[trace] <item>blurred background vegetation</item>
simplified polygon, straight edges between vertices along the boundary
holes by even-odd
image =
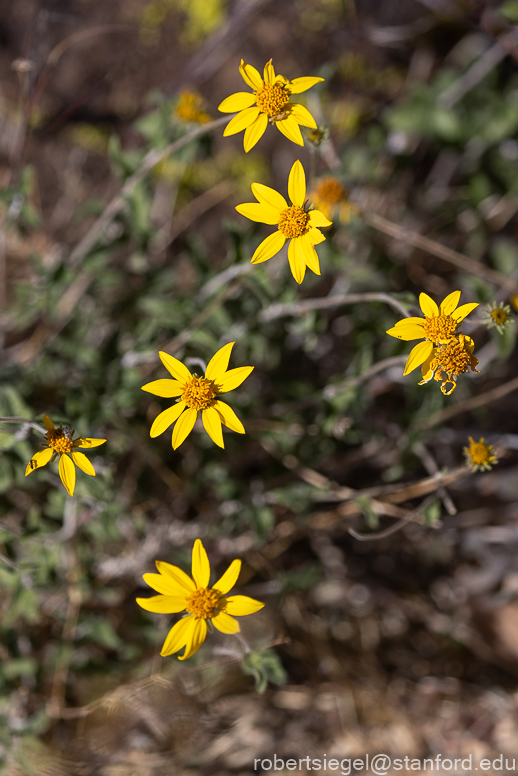
[[[518,4],[430,0],[379,3],[369,0],[3,0],[0,22],[0,415],[41,423],[42,412],[86,435],[109,440],[91,455],[97,478],[78,473],[75,497],[69,499],[53,464],[24,478],[25,468],[42,438],[28,423],[0,424],[0,761],[9,775],[154,776],[163,773],[250,774],[256,757],[359,756],[380,750],[398,756],[516,754],[518,707],[518,476],[516,328],[487,330],[481,314],[489,302],[516,303],[518,280]],[[172,619],[139,610],[134,598],[149,591],[141,579],[158,558],[189,569],[192,543],[201,536],[216,574],[237,556],[243,560],[240,590],[266,602],[265,610],[240,622],[253,651],[244,656],[236,640],[215,633],[186,665],[158,653]],[[197,138],[135,180],[145,157],[216,117],[220,101],[243,87],[237,68],[241,57],[261,70],[269,58],[286,78],[313,74],[327,79],[306,96],[324,136],[300,149],[271,129],[247,156],[240,135],[223,140],[221,127]],[[246,437],[226,432],[223,452],[198,427],[175,453],[169,433],[151,441],[151,421],[170,403],[141,392],[140,385],[165,376],[157,352],[164,349],[193,368],[236,339],[230,366],[255,365],[253,375],[228,398],[246,427]],[[285,193],[289,169],[298,157],[306,168],[313,199],[330,189],[334,224],[319,250],[322,277],[308,272],[301,288],[292,279],[285,255],[251,268],[249,258],[268,230],[235,214],[234,205],[250,200],[250,183],[257,180]],[[435,382],[419,388],[417,375],[401,376],[409,346],[384,334],[400,317],[398,302],[414,313],[421,290],[439,301],[455,289],[481,305],[463,327],[475,341],[482,374],[461,377],[455,394],[445,399]],[[490,473],[473,473],[463,466],[468,435],[496,446],[501,463]],[[446,489],[425,483],[437,471],[451,472]],[[113,218],[96,221],[126,185]],[[336,184],[316,188],[331,175]]]

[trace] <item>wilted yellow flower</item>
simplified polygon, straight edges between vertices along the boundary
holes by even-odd
[[[448,295],[441,304],[439,309],[434,301],[425,293],[420,293],[419,302],[425,318],[413,317],[405,318],[398,322],[390,329],[386,333],[396,338],[407,341],[418,339],[425,339],[426,341],[418,344],[411,351],[405,366],[404,375],[409,373],[432,357],[433,346],[448,343],[456,334],[459,325],[470,312],[477,307],[479,303],[470,303],[457,307],[461,294],[459,290]]]
[[[303,146],[304,142],[298,125],[317,129],[317,124],[305,106],[290,101],[292,95],[304,92],[325,79],[317,77],[300,77],[291,81],[280,75],[276,75],[271,60],[265,65],[263,79],[255,68],[241,60],[239,71],[246,84],[255,91],[251,92],[238,92],[225,99],[218,108],[221,112],[230,113],[238,112],[225,128],[224,136],[229,136],[245,130],[243,143],[245,152],[253,148],[266,130],[268,123],[274,124],[288,139],[297,144]]]
[[[327,177],[320,180],[309,195],[309,200],[329,219],[338,214],[339,220],[343,223],[349,223],[352,213],[357,214],[359,210],[358,206],[349,200],[349,192],[336,177]]]
[[[252,614],[263,608],[264,604],[247,596],[240,595],[226,596],[236,583],[241,569],[241,560],[234,560],[220,579],[210,588],[210,564],[201,540],[197,539],[194,544],[192,555],[192,580],[182,569],[165,562],[155,561],[159,573],[148,573],[143,575],[144,581],[160,594],[149,598],[137,598],[137,604],[149,612],[170,614],[186,611],[188,615],[178,621],[169,632],[161,650],[161,656],[169,656],[185,647],[185,653],[178,659],[185,660],[192,656],[200,647],[206,638],[208,626],[207,621],[223,634],[234,634],[240,632],[240,625],[233,617]]]
[[[501,301],[498,306],[494,300],[484,311],[483,315],[488,329],[493,327],[497,328],[498,332],[502,335],[507,327],[514,322],[515,318],[509,305],[506,305]]]
[[[38,452],[30,459],[26,469],[25,476],[35,470],[44,466],[51,461],[58,455],[60,456],[59,467],[59,474],[62,482],[71,497],[74,493],[76,477],[74,463],[88,475],[95,476],[95,471],[89,459],[82,452],[75,452],[73,448],[92,448],[104,444],[106,439],[86,438],[79,438],[73,439],[73,432],[67,427],[60,426],[56,429],[50,418],[43,413],[43,421],[47,431],[46,436],[46,449]]]
[[[257,264],[268,260],[280,251],[289,238],[288,258],[292,274],[299,285],[304,278],[306,266],[310,268],[315,274],[320,275],[318,256],[314,246],[324,241],[326,237],[316,228],[333,225],[318,209],[308,210],[306,199],[306,185],[304,169],[298,159],[291,168],[288,183],[288,194],[293,205],[289,206],[283,196],[273,189],[258,183],[253,183],[251,188],[258,202],[239,205],[235,208],[239,213],[254,221],[277,226],[278,230],[264,240],[254,252],[251,263]]]
[[[175,108],[175,114],[184,121],[202,124],[207,123],[211,121],[211,116],[203,110],[204,104],[204,100],[200,94],[188,89],[180,91],[179,99]]]
[[[463,448],[468,464],[475,470],[490,470],[494,464],[498,464],[498,460],[493,450],[493,446],[485,444],[484,438],[480,438],[479,443],[475,442],[473,438],[469,436],[470,446]]]
[[[423,385],[433,378],[437,381],[442,382],[441,389],[444,395],[449,395],[455,390],[457,377],[468,372],[469,368],[476,373],[480,371],[476,369],[479,360],[474,357],[474,341],[466,335],[459,334],[450,338],[448,342],[433,348],[431,353],[422,366],[422,374],[423,378],[419,385]],[[451,384],[451,388],[446,388],[447,384]]]
[[[177,359],[164,352],[159,353],[160,358],[165,367],[175,379],[162,379],[151,382],[143,386],[142,390],[164,398],[180,397],[176,404],[159,414],[152,424],[150,436],[154,438],[160,435],[176,421],[172,436],[172,447],[177,449],[192,430],[201,410],[204,429],[219,447],[224,448],[222,425],[225,425],[235,432],[244,434],[246,430],[230,406],[218,399],[219,395],[237,388],[250,374],[254,367],[249,366],[237,368],[227,371],[230,355],[235,342],[231,342],[220,349],[209,362],[204,378],[191,374],[187,367]]]

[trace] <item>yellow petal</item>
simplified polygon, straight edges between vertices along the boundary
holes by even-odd
[[[298,284],[301,284],[304,278],[306,267],[306,263],[298,246],[297,248],[296,240],[292,239],[289,243],[288,250],[288,258],[292,274]]]
[[[155,419],[150,430],[150,437],[154,438],[160,435],[172,425],[180,416],[186,407],[185,401],[179,401],[179,402],[159,414]]]
[[[429,356],[421,366],[421,373],[423,379],[420,385],[428,382],[432,378],[434,373],[431,369],[431,363],[435,355],[435,350],[433,350]]]
[[[287,118],[276,121],[275,124],[279,131],[287,137],[291,141],[303,147],[304,143],[300,130],[299,125],[294,117],[288,116]]]
[[[479,306],[479,303],[467,303],[457,308],[450,316],[459,323],[471,312],[477,307]]]
[[[275,73],[274,68],[272,64],[272,60],[268,61],[264,68],[264,82],[273,85],[275,81]]]
[[[244,428],[241,422],[230,406],[224,402],[217,400],[213,406],[218,412],[221,415],[222,423],[235,432],[243,434],[246,433]]]
[[[192,576],[198,588],[207,588],[210,580],[210,565],[206,551],[200,539],[196,539],[193,547],[192,556]]]
[[[416,339],[424,339],[424,326],[413,323],[410,324],[399,324],[386,331],[386,333],[393,337],[397,338],[404,341],[408,341]]]
[[[82,471],[91,476],[96,476],[94,468],[90,461],[83,453],[71,451],[71,456],[73,461]]]
[[[147,598],[137,598],[136,601],[139,606],[147,611],[154,613],[164,613],[168,614],[177,613],[184,611],[186,607],[186,603],[185,599],[166,595],[160,595]]]
[[[228,614],[235,616],[245,616],[256,612],[263,608],[265,604],[247,596],[237,595],[222,599],[220,603],[225,602],[224,609]]]
[[[195,591],[196,587],[194,582],[183,570],[178,567],[163,561],[156,561],[156,566],[160,574],[170,578],[187,594]]]
[[[290,172],[288,182],[288,193],[291,201],[295,206],[303,207],[306,197],[306,182],[304,169],[300,161],[296,160],[293,165]]]
[[[59,465],[59,474],[63,484],[70,496],[73,496],[75,486],[76,474],[74,464],[67,454],[61,454]]]
[[[159,356],[163,364],[173,377],[182,383],[184,383],[190,380],[192,376],[189,370],[184,364],[174,357],[164,352],[160,351]]]
[[[222,101],[218,107],[218,111],[229,113],[235,113],[252,106],[256,102],[256,98],[255,94],[247,92],[237,92]]]
[[[174,428],[172,436],[172,445],[175,450],[180,446],[194,427],[198,414],[197,410],[189,408],[179,418]]]
[[[242,215],[253,221],[271,225],[277,225],[279,221],[279,211],[271,206],[260,203],[244,203],[244,204],[236,206],[236,210]]]
[[[427,340],[416,345],[411,351],[407,360],[404,372],[404,375],[406,375],[425,362],[433,351],[433,344]]]
[[[47,415],[43,414],[42,416],[43,420],[45,426],[48,431],[51,431],[55,429],[54,423],[52,421]]]
[[[234,560],[223,575],[218,580],[213,587],[218,592],[224,595],[232,589],[238,580],[242,564],[240,560]]]
[[[252,66],[244,63],[244,61],[242,58],[239,70],[241,75],[247,84],[249,86],[253,89],[256,90],[260,89],[263,85],[263,81],[258,71]]]
[[[460,290],[451,293],[443,300],[440,306],[440,313],[444,315],[450,315],[457,306],[460,299],[461,294]]]
[[[143,575],[144,581],[155,591],[165,596],[178,598],[183,600],[185,605],[187,595],[189,594],[189,590],[185,586],[178,583],[175,578],[168,574],[154,573],[147,573]],[[185,575],[191,584],[192,584],[192,580],[186,575]],[[178,567],[171,567],[176,569]]]
[[[227,125],[223,133],[224,138],[230,136],[244,130],[254,122],[259,115],[260,111],[257,105],[243,110],[233,117]]]
[[[319,276],[321,274],[318,256],[314,248],[308,235],[304,235],[291,241],[295,243],[295,250],[299,250],[305,263],[309,269]]]
[[[194,619],[192,616],[188,616],[178,621],[169,632],[162,647],[161,656],[168,656],[180,650],[186,645],[190,632],[194,627]]]
[[[257,143],[263,135],[268,125],[268,116],[264,113],[260,113],[255,121],[246,128],[245,131],[243,141],[243,146],[246,153],[248,153]]]
[[[254,195],[260,203],[269,206],[278,211],[279,214],[288,208],[288,204],[282,195],[275,190],[269,187],[259,183],[252,183],[251,188]]]
[[[327,227],[332,226],[333,222],[328,219],[320,210],[314,209],[309,212],[309,225],[312,227]]]
[[[309,89],[319,82],[322,82],[326,79],[315,77],[299,77],[289,82],[288,88],[291,94],[296,94],[301,93]]]
[[[246,378],[250,375],[254,368],[255,367],[246,366],[240,367],[230,370],[224,374],[216,381],[215,386],[219,394],[231,391],[233,390],[243,383]]]
[[[26,476],[33,471],[46,465],[51,459],[55,451],[51,448],[48,448],[43,450],[36,452],[27,465],[25,475]]]
[[[261,263],[268,260],[278,253],[282,248],[286,240],[283,234],[278,230],[263,240],[255,251],[251,260],[251,263],[256,264]]]
[[[106,439],[94,438],[79,438],[73,441],[74,447],[85,448],[93,448],[99,446],[103,444],[107,441]]]
[[[187,630],[187,639],[185,652],[182,656],[178,656],[178,660],[185,660],[191,657],[201,646],[206,638],[207,630],[207,624],[205,619],[194,619],[194,626]]]
[[[423,313],[425,317],[430,318],[435,317],[439,315],[439,309],[437,305],[433,299],[424,292],[420,294],[419,301],[420,306]]]
[[[311,128],[316,129],[317,125],[313,117],[307,109],[302,105],[295,103],[290,103],[290,116],[294,118],[297,122],[300,125]]]
[[[312,245],[316,245],[321,243],[326,240],[325,234],[324,236],[321,231],[315,227],[311,227],[308,231],[305,236],[309,239],[309,241]]]
[[[217,630],[225,634],[234,634],[240,632],[240,627],[238,621],[224,612],[220,612],[211,618],[211,622]]]
[[[218,350],[214,356],[210,360],[205,373],[205,378],[211,380],[215,380],[224,374],[227,369],[232,349],[236,341],[227,344]]]
[[[221,448],[224,448],[221,417],[214,407],[209,407],[202,411],[202,419],[204,427],[212,441]]]
[[[140,389],[142,390],[164,398],[171,398],[179,396],[183,393],[185,383],[177,380],[163,379],[159,379],[146,384]]]

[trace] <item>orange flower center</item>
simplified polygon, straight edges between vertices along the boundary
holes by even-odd
[[[348,190],[335,178],[330,177],[322,180],[318,185],[315,190],[314,198],[327,204],[332,206],[337,204],[348,197]]]
[[[69,431],[60,427],[60,428],[48,431],[46,435],[48,446],[52,448],[58,454],[70,453],[73,448],[73,442],[72,437]]]
[[[436,351],[435,357],[432,362],[431,368],[443,371],[450,377],[457,376],[467,372],[472,360],[472,355],[465,343],[463,337],[453,337],[446,345],[439,347]]]
[[[504,325],[508,319],[508,315],[505,309],[498,307],[491,311],[491,317],[496,325]]]
[[[494,462],[495,458],[492,454],[493,447],[485,444],[482,437],[477,444],[472,439],[470,447],[467,451],[470,457],[472,464],[477,465],[483,465],[492,462]]]
[[[186,599],[187,602],[186,611],[197,618],[209,619],[213,616],[213,612],[217,608],[220,596],[218,592],[213,589],[203,588],[199,588],[188,595]]]
[[[301,206],[292,206],[281,212],[278,227],[282,234],[287,238],[295,238],[305,234],[308,230],[309,214]]]
[[[430,318],[426,317],[424,325],[425,338],[436,344],[447,344],[449,341],[455,334],[458,324],[450,315],[441,315]]]
[[[284,108],[288,104],[290,97],[289,93],[281,86],[277,84],[272,84],[264,83],[262,87],[256,91],[256,102],[259,109],[273,119],[278,115],[282,113]]]
[[[213,382],[203,377],[192,376],[185,386],[182,396],[188,407],[198,410],[202,410],[212,405],[217,395]]]

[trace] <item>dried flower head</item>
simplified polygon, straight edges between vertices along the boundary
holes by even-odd
[[[478,361],[474,356],[474,341],[466,335],[459,334],[450,338],[448,342],[433,348],[432,352],[422,366],[422,380],[418,385],[423,385],[433,378],[441,383],[441,391],[448,396],[456,389],[457,376],[468,372],[470,367],[473,372],[480,372],[476,368]]]
[[[493,301],[483,312],[484,321],[488,329],[495,327],[502,336],[504,331],[514,322],[515,318],[509,305],[505,305],[502,301],[497,305],[496,301]]]
[[[469,436],[470,446],[463,448],[468,464],[476,471],[490,470],[492,466],[498,463],[497,457],[494,453],[493,446],[485,444],[484,438],[480,438],[479,442],[475,442],[473,438]]]

